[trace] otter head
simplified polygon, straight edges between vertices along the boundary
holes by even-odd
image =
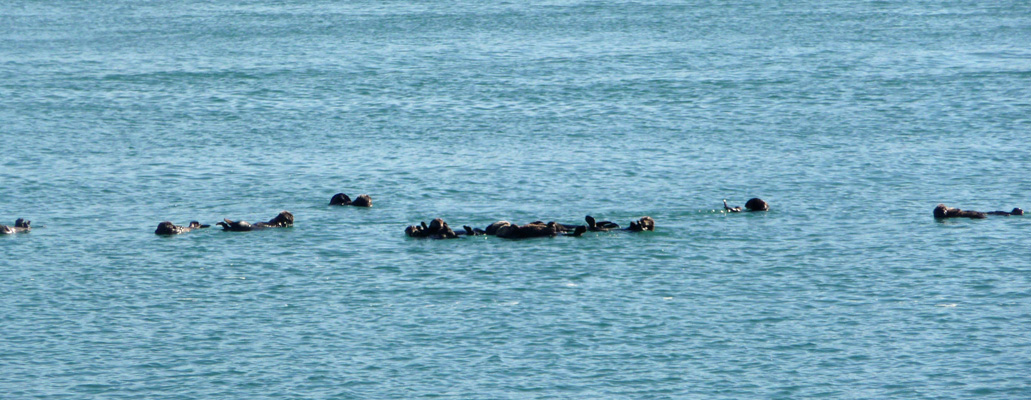
[[[155,229],[155,234],[162,235],[171,235],[180,233],[180,228],[176,226],[170,221],[164,221],[158,224],[156,231]]]
[[[655,225],[655,221],[651,217],[646,216],[639,219],[638,224],[639,228],[644,231],[654,231]]]
[[[31,221],[26,220],[22,218],[20,218],[16,220],[15,225],[16,228],[23,228],[28,229],[30,226]]]
[[[352,203],[351,199],[347,195],[343,193],[336,193],[331,199],[329,205],[348,205]]]
[[[405,234],[410,237],[419,237],[424,236],[424,232],[423,234],[424,229],[420,226],[416,225],[411,225],[413,226],[408,226],[405,230]]]
[[[436,233],[437,237],[443,239],[447,239],[458,238],[458,235],[450,228],[446,222],[443,222],[441,228]]]
[[[948,213],[948,209],[946,205],[942,204],[938,204],[934,209],[933,214],[935,218],[946,218]]]
[[[370,196],[366,194],[362,194],[357,197],[351,204],[351,205],[359,207],[372,207],[372,201]]]
[[[1011,212],[1012,215],[1023,215],[1024,213],[1024,211],[1020,208],[1014,208]]]
[[[435,233],[439,232],[447,226],[445,221],[440,218],[432,220],[429,226],[428,231],[431,233]]]
[[[269,221],[269,225],[284,227],[292,226],[294,221],[294,216],[288,211],[281,211],[276,217]]]
[[[752,198],[747,201],[745,205],[746,209],[750,211],[768,211],[769,207],[768,203],[758,198]]]

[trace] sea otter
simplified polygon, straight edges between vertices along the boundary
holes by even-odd
[[[764,211],[768,211],[769,207],[768,203],[761,199],[757,198],[752,198],[747,201],[743,210],[741,206],[733,207],[729,207],[725,198],[723,201],[725,210],[729,212],[738,212],[747,211],[751,212]]]
[[[630,223],[629,228],[624,229],[632,232],[654,231],[655,227],[655,220],[648,216],[644,216],[638,220]]]
[[[329,205],[338,205],[342,206],[349,205],[360,207],[372,207],[372,201],[370,196],[366,194],[359,195],[356,199],[352,201],[346,194],[342,193],[338,193],[331,198]]]
[[[293,225],[294,217],[289,211],[282,211],[275,217],[267,222],[260,222],[253,225],[244,221],[233,221],[228,219],[224,219],[224,222],[219,222],[215,224],[222,227],[226,231],[249,231],[259,229],[289,227]]]
[[[5,234],[26,233],[31,230],[30,225],[31,221],[26,220],[22,218],[20,218],[15,221],[15,225],[12,227],[4,225],[0,225],[0,234]]]
[[[943,204],[938,204],[933,211],[934,218],[938,219],[953,218],[964,218],[981,219],[986,218],[987,214],[983,212],[975,211],[963,210],[956,208],[950,208]]]
[[[558,235],[579,237],[588,230],[586,226],[577,226],[572,233],[565,233],[557,222],[552,221],[547,224],[536,222],[520,226],[511,224],[503,226],[497,229],[496,234],[499,238],[513,239],[517,239],[558,236]]]
[[[178,226],[169,221],[162,221],[158,226],[154,234],[163,235],[173,235],[188,232],[192,230],[206,228],[210,227],[210,225],[203,225],[196,221],[191,221],[188,226]]]

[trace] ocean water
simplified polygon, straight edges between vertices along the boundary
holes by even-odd
[[[984,211],[1031,207],[1031,3],[1020,1],[819,1],[773,2],[579,1],[114,1],[52,2],[0,0],[0,224],[22,217],[34,221],[32,233],[0,237],[0,390],[2,399],[243,399],[848,398],[860,399],[1031,398],[1031,216],[935,222],[930,212],[937,203]],[[406,239],[404,227],[441,216],[455,227],[505,220],[579,222],[587,214],[624,224],[646,214],[658,221],[655,233],[610,233],[516,241],[481,237],[444,241]],[[268,220],[283,209],[297,216],[293,228],[232,234],[210,229],[168,238],[152,234],[159,221]],[[771,202],[767,214],[724,214],[721,200],[739,205],[752,196]],[[326,206],[336,192],[372,195],[372,209]]]

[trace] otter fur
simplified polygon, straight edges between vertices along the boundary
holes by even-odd
[[[738,206],[734,207],[730,207],[725,199],[723,200],[724,208],[726,211],[734,213],[745,211],[753,212],[762,211],[769,211],[769,204],[763,200],[758,198],[750,198],[746,203],[744,208]]]
[[[12,234],[21,233],[26,233],[31,230],[30,223],[32,222],[19,217],[15,222],[14,226],[12,227],[4,225],[0,225],[0,235]]]
[[[293,226],[294,216],[288,211],[282,211],[275,217],[267,222],[260,222],[253,225],[245,221],[233,221],[228,219],[224,219],[224,222],[219,222],[215,225],[221,226],[226,231],[249,231],[258,229],[275,228],[281,228]]]
[[[359,195],[356,199],[352,201],[350,197],[343,193],[336,193],[331,199],[329,205],[337,205],[344,206],[348,205],[360,207],[372,207],[372,202],[371,197],[367,194]]]
[[[406,228],[405,232],[407,236],[417,238],[450,239],[459,238],[458,234],[455,233],[443,219],[438,218],[431,221],[428,227],[424,221],[419,225],[413,225]]]
[[[956,208],[950,208],[943,204],[938,204],[933,211],[934,218],[938,219],[955,218],[961,218],[982,219],[987,217],[987,213],[976,211],[963,210]]]
[[[174,235],[188,232],[192,230],[206,228],[210,227],[210,225],[203,225],[196,221],[192,221],[186,226],[175,225],[169,221],[164,221],[160,223],[155,231],[155,234],[162,235]]]
[[[997,215],[1012,216],[1010,215],[1016,216],[1020,216],[1024,214],[1024,211],[1020,208],[1015,208],[1008,212],[1006,211],[994,211],[988,212],[985,214],[990,215]]]
[[[625,230],[632,232],[654,231],[655,227],[655,220],[648,216],[644,216],[636,221],[630,223],[630,227]]]

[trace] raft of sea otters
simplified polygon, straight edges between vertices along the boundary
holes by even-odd
[[[587,232],[623,231],[632,232],[655,231],[655,221],[651,217],[645,216],[629,223],[628,228],[622,228],[616,223],[608,221],[598,221],[588,214],[583,225],[563,224],[552,221],[547,223],[536,221],[523,225],[519,225],[504,221],[495,222],[482,229],[463,226],[463,230],[455,231],[441,218],[433,219],[429,224],[422,222],[418,225],[409,226],[404,230],[407,236],[417,238],[450,239],[466,236],[491,235],[501,238],[514,239],[560,236],[571,236],[578,237]],[[215,224],[225,231],[247,231],[271,228],[281,228],[293,226],[294,216],[288,211],[282,211],[277,216],[266,222],[251,223],[226,219]],[[932,212],[935,219],[961,218],[984,219],[989,215],[1018,216],[1025,214],[1021,208],[1014,208],[1010,211],[1000,211],[980,212],[948,207],[939,203]],[[168,220],[158,224],[155,234],[162,235],[174,235],[210,227],[197,221],[192,221],[186,226],[176,225]],[[353,200],[344,193],[338,193],[331,198],[329,206],[343,206],[372,207],[372,198],[365,193]],[[731,207],[723,200],[724,210],[731,213],[744,212],[761,212],[770,210],[769,204],[762,199],[752,198],[747,201],[743,207]],[[0,235],[30,232],[30,221],[19,217],[13,227],[0,224]]]

